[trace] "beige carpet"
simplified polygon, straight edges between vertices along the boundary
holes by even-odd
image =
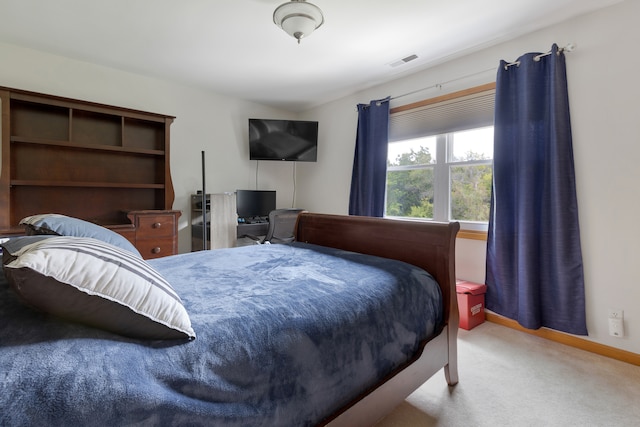
[[[486,322],[470,331],[459,330],[459,367],[460,381],[456,387],[448,387],[441,371],[404,401],[394,412],[378,423],[376,427],[451,426],[545,426],[640,426],[640,367],[628,364],[556,343],[492,323]]]

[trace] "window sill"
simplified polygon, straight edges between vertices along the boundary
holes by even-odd
[[[461,238],[465,239],[476,240],[486,241],[487,239],[487,233],[486,231],[474,230],[466,230],[462,229],[457,233],[457,238]]]
[[[457,234],[457,238],[461,238],[465,239],[485,241],[487,240],[487,223],[471,222],[464,222],[460,221],[461,228]],[[434,220],[429,219],[419,218],[402,217],[388,216],[383,217],[385,218],[397,220],[420,221],[429,222]]]

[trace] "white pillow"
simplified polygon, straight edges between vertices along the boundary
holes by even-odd
[[[64,318],[136,338],[161,339],[196,338],[189,317],[180,298],[168,282],[145,261],[128,251],[96,239],[64,236],[56,236],[28,245],[12,254],[16,259],[5,265],[5,274],[9,282],[24,301],[38,309]]]

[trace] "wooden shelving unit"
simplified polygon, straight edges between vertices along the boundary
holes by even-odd
[[[110,226],[131,225],[131,220],[126,216],[129,211],[171,210],[174,199],[169,158],[170,126],[175,117],[7,88],[0,88],[2,147],[2,167],[0,175],[0,231],[3,235],[21,232],[18,223],[23,217],[39,213],[59,213]]]

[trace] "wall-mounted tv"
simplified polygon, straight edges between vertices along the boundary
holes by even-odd
[[[313,162],[317,162],[318,121],[283,120],[271,119],[249,119],[249,147],[251,160],[267,160]]]

